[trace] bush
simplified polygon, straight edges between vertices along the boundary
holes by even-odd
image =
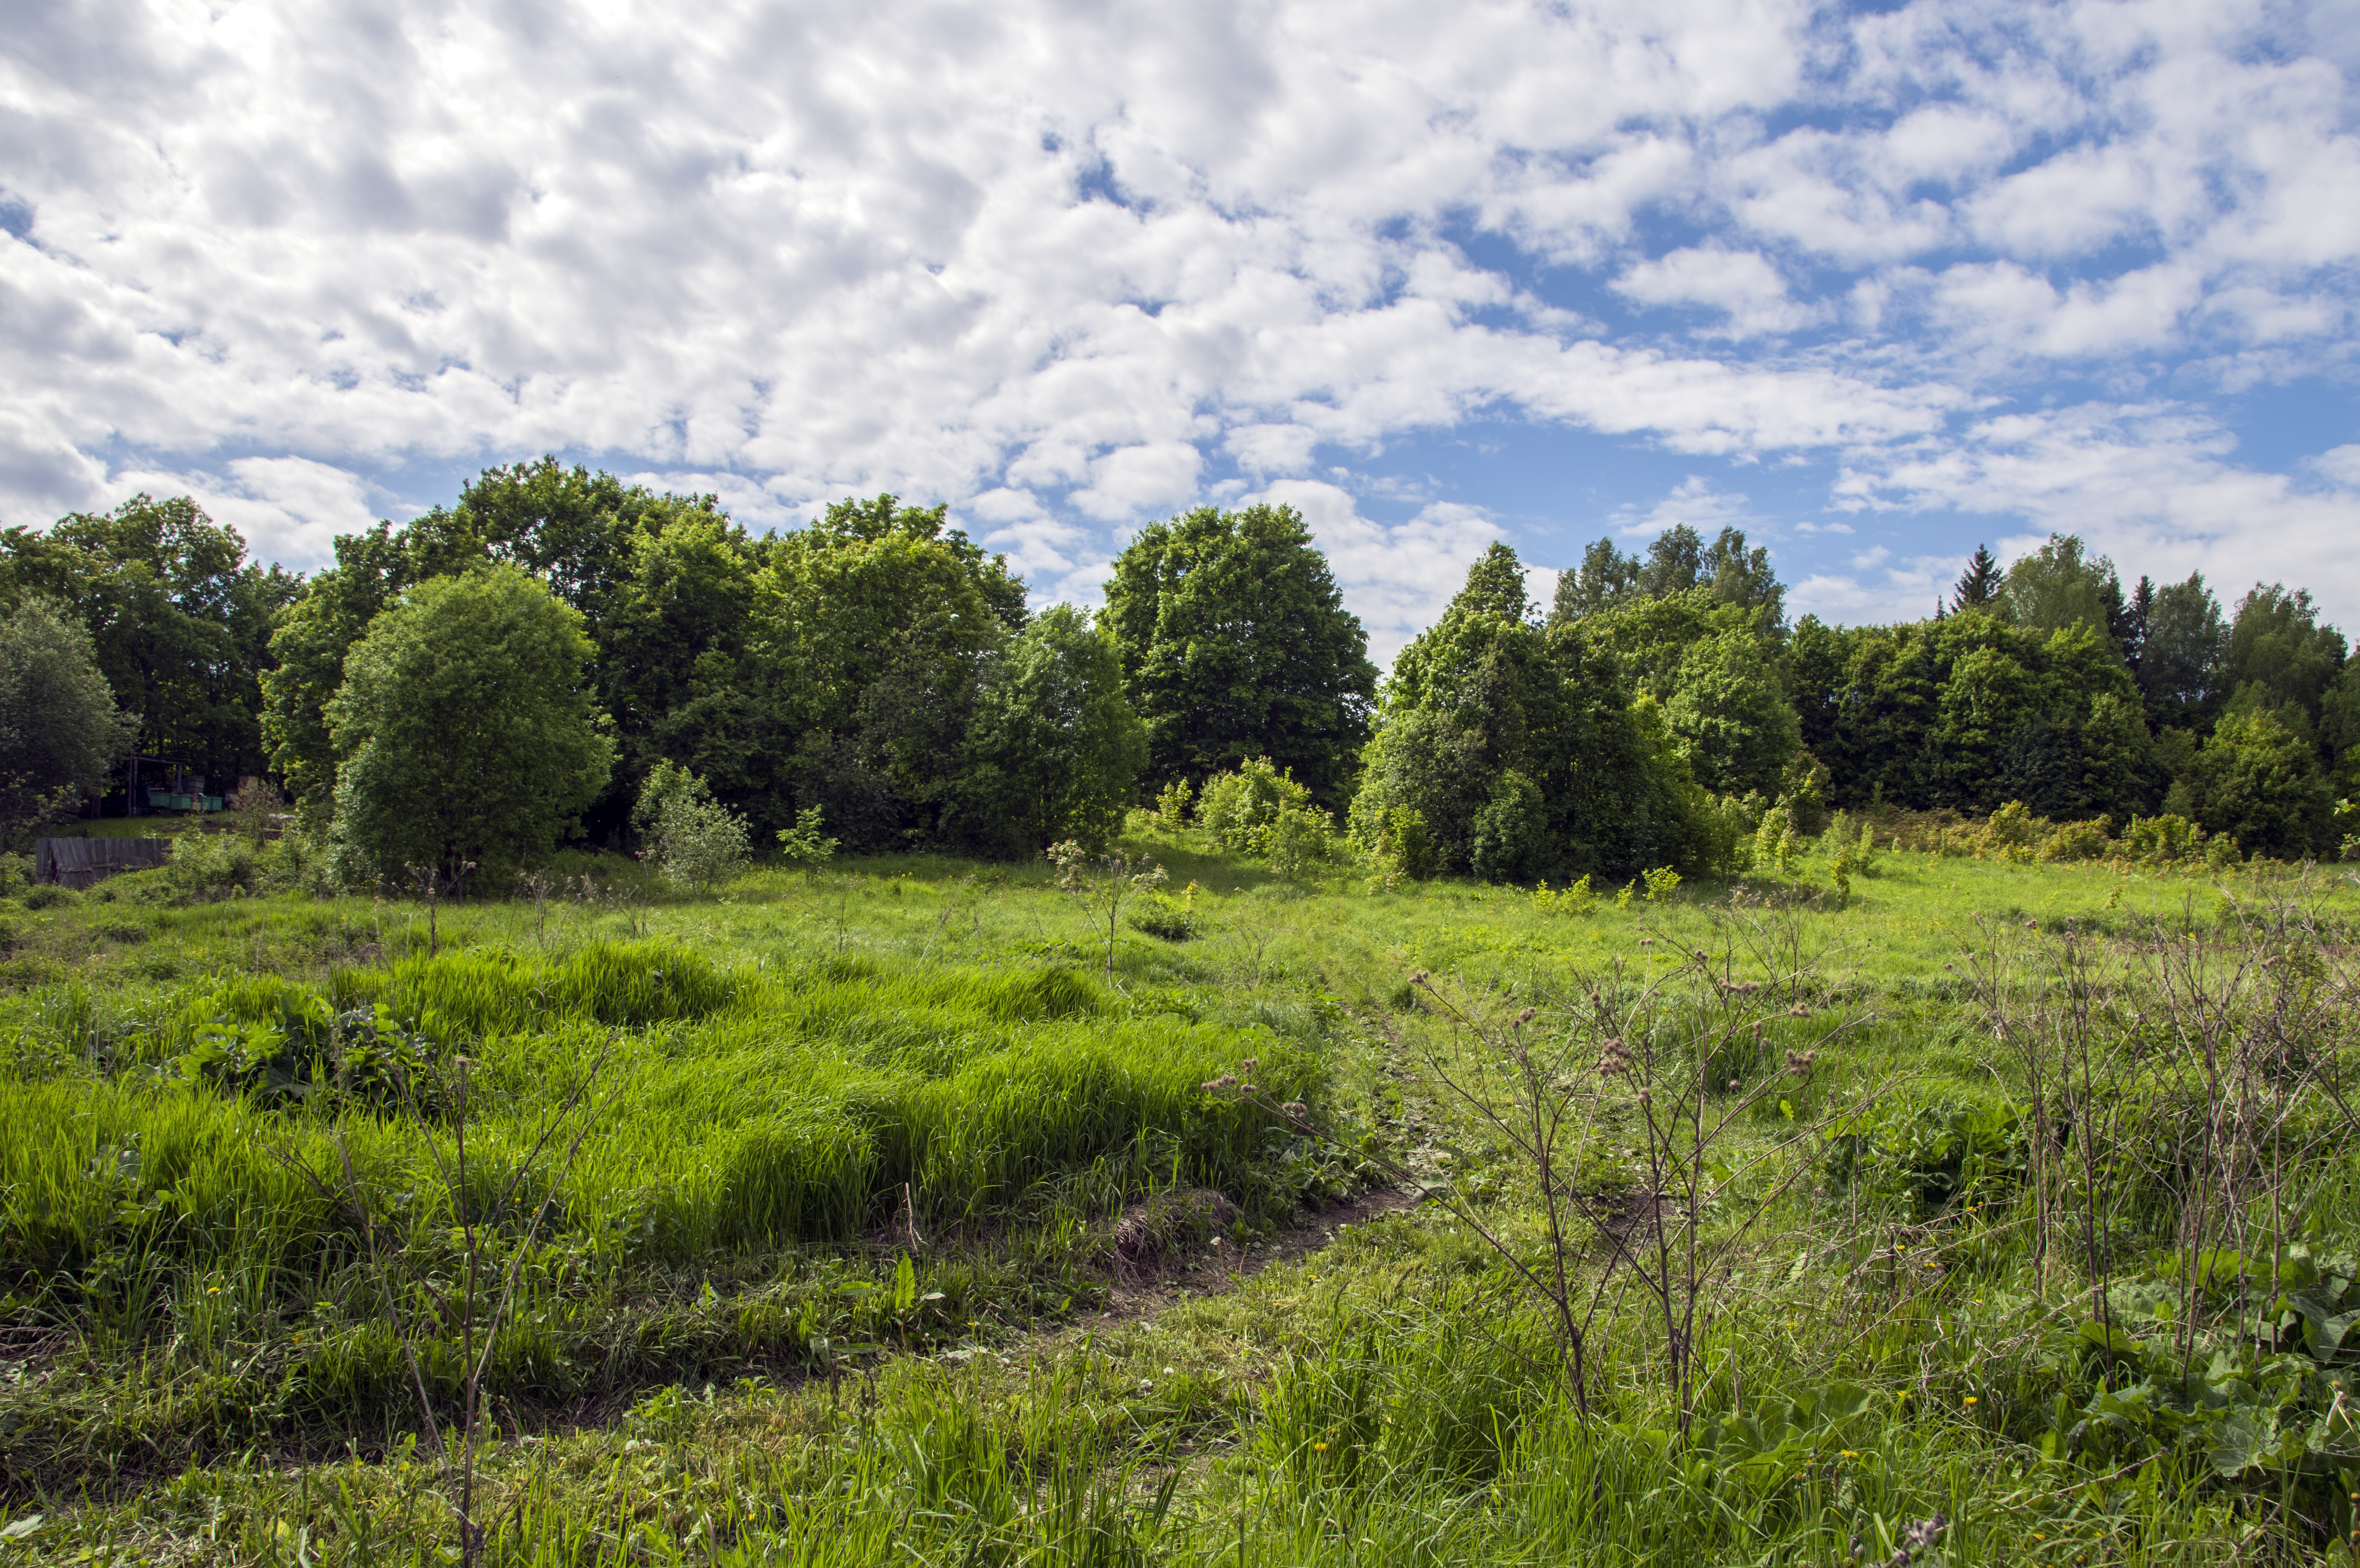
[[[1172,780],[1157,796],[1156,814],[1163,825],[1169,829],[1177,830],[1185,827],[1193,794],[1191,787],[1185,778]]]
[[[650,856],[667,879],[695,891],[712,887],[745,869],[750,858],[746,819],[713,799],[705,780],[683,768],[666,760],[651,770],[642,789],[633,817],[647,840]]]
[[[1315,867],[1335,859],[1336,844],[1331,820],[1326,810],[1291,803],[1282,809],[1263,834],[1263,851],[1274,874],[1290,882],[1302,879]]]
[[[1197,822],[1226,849],[1253,855],[1269,854],[1271,831],[1286,809],[1309,810],[1311,803],[1310,790],[1276,768],[1267,757],[1248,760],[1234,770],[1215,776],[1205,784],[1196,810]]]
[[[1199,933],[1199,920],[1195,906],[1198,887],[1192,881],[1178,898],[1161,893],[1153,895],[1146,909],[1131,915],[1131,925],[1146,934],[1175,943],[1190,940]]]
[[[62,905],[71,905],[81,901],[82,895],[74,890],[56,884],[38,884],[25,890],[20,900],[27,909],[40,910]]]
[[[1560,890],[1552,890],[1546,880],[1542,881],[1531,896],[1531,903],[1537,911],[1551,914],[1586,915],[1593,910],[1596,901],[1590,876],[1584,875],[1579,881]]]

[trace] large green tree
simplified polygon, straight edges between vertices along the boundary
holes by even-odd
[[[986,670],[967,730],[968,767],[957,791],[953,827],[957,836],[980,848],[1013,856],[1035,856],[1052,844],[1072,839],[1096,853],[1115,833],[1134,797],[1148,749],[1146,729],[1124,698],[1120,660],[1110,636],[1082,610],[1057,604],[1032,620]]]
[[[2331,847],[2331,792],[2311,745],[2265,707],[2225,714],[2170,792],[2169,808],[2198,822],[2210,832],[2233,834],[2245,852],[2291,859]]]
[[[989,555],[948,522],[945,507],[915,508],[884,495],[869,501],[838,503],[808,528],[780,538],[757,580],[748,669],[780,746],[774,797],[748,806],[759,822],[816,804],[848,848],[875,849],[959,842],[947,820],[963,768],[964,740],[985,669],[1026,623],[1025,589],[1000,556]]]
[[[336,833],[369,873],[399,881],[430,866],[449,881],[463,877],[470,863],[494,876],[543,857],[568,834],[607,782],[614,752],[592,698],[589,666],[593,651],[577,612],[514,564],[501,563],[425,582],[376,617],[346,659],[344,681],[324,712],[336,757]]]
[[[1258,505],[1228,513],[1208,506],[1145,528],[1117,559],[1106,592],[1105,617],[1120,654],[1131,701],[1149,727],[1151,776],[1201,779],[1255,757],[1268,757],[1332,810],[1344,804],[1360,748],[1368,736],[1377,680],[1360,622],[1345,609],[1334,577],[1299,515],[1289,507]]]
[[[2011,564],[1992,604],[2005,621],[2042,637],[2078,625],[2111,637],[2124,604],[2117,572],[2106,556],[2089,556],[2085,543],[2077,536],[2053,533],[2039,548]]]
[[[2347,649],[2340,631],[2319,623],[2317,608],[2307,591],[2258,583],[2239,601],[2228,633],[2223,681],[2234,702],[2245,706],[2257,706],[2277,713],[2288,727],[2306,735],[2314,734],[2323,696],[2343,668]]]
[[[1350,816],[1355,838],[1373,844],[1399,810],[1415,811],[1424,819],[1440,865],[1498,881],[1594,872],[1621,877],[1652,866],[1688,863],[1695,850],[1696,785],[1652,698],[1643,698],[1649,723],[1637,717],[1615,655],[1580,622],[1544,630],[1527,620],[1521,594],[1508,594],[1500,546],[1471,571],[1468,587],[1396,660]]]
[[[12,837],[70,804],[75,798],[102,790],[113,764],[128,745],[134,721],[120,712],[97,662],[87,628],[43,599],[27,597],[0,621],[0,835]]]
[[[259,722],[259,678],[270,664],[269,643],[278,617],[300,590],[296,577],[247,561],[241,535],[213,521],[187,496],[159,501],[140,494],[108,514],[70,514],[43,533],[19,528],[0,535],[0,605],[12,606],[33,593],[69,608],[91,633],[96,659],[119,706],[136,717],[137,748],[183,759],[196,771],[233,785],[239,773],[262,770],[266,760]]]
[[[1621,553],[1611,539],[1601,539],[1587,548],[1579,569],[1560,574],[1550,618],[1552,624],[1563,624],[1647,601],[1700,593],[1711,603],[1739,608],[1754,629],[1775,639],[1784,634],[1784,588],[1772,567],[1766,547],[1749,546],[1743,530],[1724,527],[1709,545],[1695,528],[1678,523],[1652,539],[1644,557]]]
[[[2147,607],[2136,675],[2148,722],[2158,731],[2169,727],[2192,730],[2211,724],[2222,692],[2229,634],[2218,602],[2198,572],[2183,582],[2157,588]]]

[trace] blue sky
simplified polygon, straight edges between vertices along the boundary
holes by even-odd
[[[888,491],[935,502],[1017,561],[1039,597],[1093,601],[1109,557],[1141,523],[1192,505],[1277,499],[1306,513],[1383,656],[1428,621],[1491,539],[1552,568],[1605,534],[1633,549],[1669,523],[1738,527],[1772,549],[1795,607],[1847,622],[1925,615],[1976,542],[2017,554],[2053,529],[2078,531],[2131,574],[2304,583],[2348,630],[2360,631],[2360,410],[2353,343],[2360,228],[2360,4],[1938,0],[1851,9],[1767,0],[1638,4],[38,4],[14,6],[0,66],[0,524],[38,524],[141,490],[192,494],[268,557],[316,567],[335,533],[446,500],[477,466],[551,451],[668,487],[716,491],[753,527],[792,527],[836,496]]]

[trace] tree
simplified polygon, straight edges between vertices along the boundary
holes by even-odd
[[[2010,624],[2043,636],[2080,624],[2109,637],[2123,604],[2118,578],[2112,562],[2104,556],[2086,557],[2084,542],[2076,536],[2053,533],[2037,550],[2017,560],[2008,570],[1994,603],[1998,611]]]
[[[1755,637],[1744,632],[1726,631],[1688,645],[1665,701],[1666,720],[1699,784],[1719,793],[1774,792],[1783,767],[1801,745],[1799,722],[1782,688],[1776,670]]]
[[[0,832],[12,837],[68,804],[77,796],[102,789],[114,762],[130,744],[135,722],[118,710],[85,629],[45,600],[27,597],[0,625]]]
[[[748,807],[759,822],[781,821],[792,811],[818,805],[850,848],[883,848],[957,840],[953,813],[966,761],[965,738],[983,674],[1025,623],[1025,593],[1000,556],[988,557],[959,530],[948,528],[945,508],[901,507],[893,495],[836,504],[808,528],[778,539],[758,579],[744,690],[761,703],[759,721],[780,738],[779,792]]]
[[[1111,627],[1132,704],[1148,726],[1150,777],[1202,779],[1265,756],[1311,789],[1315,799],[1331,809],[1342,803],[1369,729],[1377,678],[1360,620],[1345,610],[1335,579],[1297,512],[1259,504],[1233,513],[1206,507],[1145,528],[1115,561],[1102,623]]]
[[[344,683],[347,654],[378,614],[420,579],[421,567],[405,539],[395,535],[390,522],[382,521],[373,529],[334,539],[335,566],[311,578],[301,595],[282,617],[269,642],[275,666],[261,675],[261,733],[269,766],[279,770],[308,826],[322,829],[333,814],[337,755],[326,716],[327,706]]]
[[[991,665],[978,691],[967,739],[971,764],[960,789],[956,827],[965,840],[1013,855],[1036,855],[1050,844],[1071,840],[1090,855],[1099,854],[1120,827],[1147,759],[1147,731],[1123,697],[1121,663],[1109,636],[1086,612],[1061,604],[1038,615]]]
[[[570,832],[607,782],[614,753],[590,697],[586,667],[594,655],[579,614],[512,563],[425,582],[376,618],[347,658],[345,681],[324,712],[336,758],[336,834],[377,876],[397,879],[430,867],[454,884],[472,864],[494,874],[542,858]]]
[[[2218,604],[2199,572],[2185,581],[2156,589],[2147,615],[2136,677],[2151,727],[2196,728],[2210,723],[2221,694],[2228,635]]]
[[[33,593],[71,609],[91,634],[95,657],[119,707],[137,718],[139,748],[180,758],[203,775],[229,779],[263,768],[258,679],[270,663],[269,642],[278,617],[300,589],[292,575],[246,561],[242,536],[211,519],[187,496],[158,501],[143,493],[107,514],[70,514],[42,535],[18,528],[0,536],[0,600],[12,604]]]
[[[1635,602],[1611,615],[1562,624],[1546,633],[1514,614],[1493,590],[1501,563],[1488,555],[1442,617],[1398,657],[1350,816],[1352,838],[1368,850],[1379,848],[1406,811],[1425,824],[1438,869],[1466,869],[1492,878],[1594,872],[1616,876],[1688,860],[1695,846],[1696,786],[1652,698],[1631,701],[1617,659],[1599,635],[1600,623],[1650,608]],[[1720,613],[1694,592],[1670,602],[1672,613],[1707,618]]]
[[[1621,553],[1611,538],[1600,539],[1586,548],[1579,569],[1559,574],[1550,618],[1552,625],[1566,624],[1620,606],[1637,595],[1640,567],[1637,558]]]
[[[2343,667],[2347,648],[2336,629],[2318,624],[2316,608],[2307,591],[2257,583],[2239,603],[2227,637],[2224,683],[2235,702],[2278,711],[2283,721],[2301,716],[2287,726],[2310,735],[2319,717],[2321,700]]]
[[[1951,606],[1953,611],[1991,607],[1997,598],[2004,574],[1997,561],[1986,546],[1979,543],[1955,587]]]
[[[2166,810],[2191,818],[2210,832],[2233,835],[2246,853],[2292,858],[2329,846],[2332,798],[2311,746],[2265,708],[2225,714],[2172,789]]]
[[[751,855],[746,820],[716,800],[704,779],[671,761],[660,761],[648,772],[632,816],[646,843],[650,855],[669,880],[700,892],[719,884],[746,868]]]
[[[1552,609],[1551,624],[1562,624],[1630,605],[1635,601],[1669,599],[1702,589],[1711,603],[1734,605],[1750,613],[1755,629],[1775,637],[1784,634],[1783,588],[1771,565],[1766,547],[1749,547],[1743,530],[1724,527],[1709,547],[1697,530],[1684,524],[1671,526],[1650,543],[1644,558],[1622,555],[1609,538],[1589,546],[1579,572],[1561,574]]]

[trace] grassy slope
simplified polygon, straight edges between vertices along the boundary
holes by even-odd
[[[1642,977],[1717,932],[1703,901],[1546,914],[1518,892],[1451,885],[1371,898],[1344,877],[1309,896],[1152,829],[1140,841],[1199,888],[1206,934],[1183,945],[1118,935],[1119,993],[1081,982],[1064,1018],[993,1000],[1103,964],[1103,935],[1034,871],[916,859],[862,863],[850,879],[752,876],[716,898],[475,905],[438,912],[439,940],[468,955],[512,952],[536,975],[601,942],[657,942],[699,953],[738,987],[727,1007],[630,1034],[638,1062],[615,1125],[633,1130],[585,1163],[585,1195],[668,1188],[690,1213],[583,1290],[549,1295],[604,1361],[536,1386],[528,1364],[510,1372],[524,1419],[552,1435],[496,1447],[493,1488],[513,1507],[500,1549],[516,1562],[1119,1556],[1118,1544],[1163,1560],[1835,1561],[1939,1508],[1954,1520],[1948,1562],[2220,1561],[2238,1538],[2285,1536],[2266,1493],[2170,1468],[2045,1463],[2003,1390],[2064,1279],[2037,1288],[2006,1248],[1897,1217],[1853,1251],[1881,1260],[1875,1287],[1784,1264],[1828,1217],[1796,1209],[1759,1251],[1780,1265],[1732,1281],[1704,1333],[1709,1408],[1857,1384],[1865,1403],[1767,1459],[1668,1446],[1658,1367],[1638,1320],[1602,1356],[1614,1419],[1578,1430],[1533,1363],[1547,1346],[1474,1236],[1437,1207],[1358,1228],[1308,1260],[1264,1269],[1235,1290],[1105,1327],[1059,1326],[1104,1288],[1104,1215],[1162,1181],[1134,1132],[1185,1120],[1185,1093],[996,1180],[974,1163],[1048,1116],[1051,1096],[1019,1088],[965,1169],[929,1181],[925,1280],[944,1300],[896,1318],[846,1285],[887,1279],[900,1247],[812,1225],[718,1226],[720,1182],[699,1209],[694,1177],[750,1124],[820,1120],[859,1091],[884,1105],[1022,1051],[1098,1048],[1126,1062],[1168,1057],[1179,1088],[1242,1055],[1301,1052],[1331,1124],[1438,1179],[1500,1185],[1502,1214],[1522,1214],[1527,1191],[1414,1070],[1425,1050],[1460,1062],[1466,1040],[1404,985],[1426,969],[1472,1008],[1547,996],[1618,961]],[[169,1561],[402,1560],[442,1529],[425,1469],[385,1455],[408,1417],[353,1261],[257,1253],[300,1194],[278,1193],[207,1249],[185,1242],[140,1322],[96,1323],[20,1272],[11,1290],[11,1356],[40,1346],[0,1400],[13,1510],[49,1515],[27,1549],[100,1544]],[[423,945],[425,912],[409,905],[257,899],[165,910],[95,901],[21,914],[3,1023],[22,1033],[10,1126],[72,1123],[126,1094],[184,1116],[230,1117],[251,1144],[271,1116],[127,1077],[224,973],[271,973],[325,993]],[[1828,987],[1879,1012],[1814,1086],[1830,1104],[1902,1071],[1913,1103],[1997,1094],[2014,1067],[1983,1046],[1951,964],[1997,926],[2127,931],[2142,915],[2203,923],[2286,887],[1890,856],[1845,907],[1804,918]],[[596,1030],[558,1016],[512,1018],[478,1053],[520,1117]],[[1231,1252],[1291,1194],[1335,1180],[1338,1165],[1263,1143],[1258,1175],[1229,1160],[1190,1171],[1251,1200]],[[333,1345],[375,1367],[338,1399],[257,1417],[253,1389],[287,1389]],[[901,1349],[813,1380],[814,1325]],[[1906,1238],[1971,1248],[1921,1278],[1893,1252]],[[616,1233],[622,1207],[589,1201],[566,1245]],[[2333,879],[2308,890],[2344,921],[2360,901]],[[938,1115],[946,1132],[978,1127],[964,1093]],[[106,1074],[58,1058],[65,1040],[111,1061]],[[319,1289],[338,1291],[331,1312],[297,1310]]]

